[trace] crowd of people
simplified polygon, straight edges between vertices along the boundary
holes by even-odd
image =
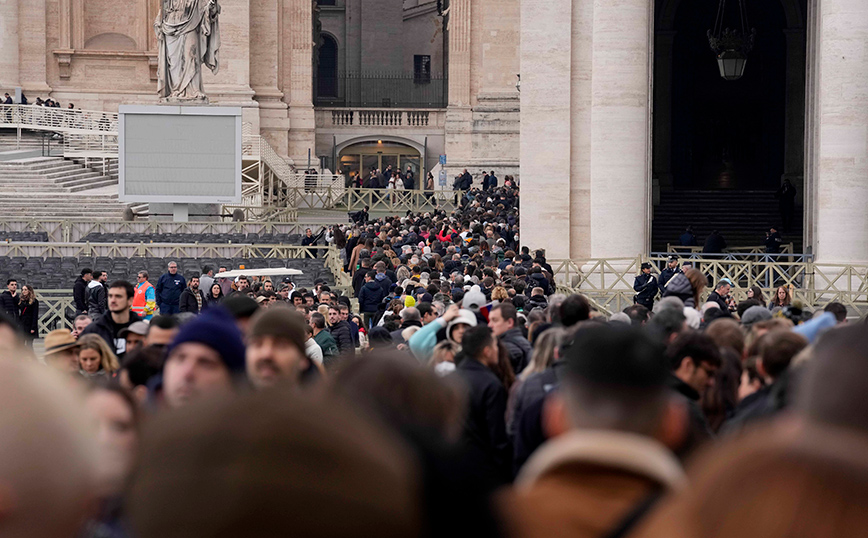
[[[52,108],[62,108],[60,102],[49,98],[44,100],[40,97],[37,97],[35,102],[30,103],[26,96],[22,93],[21,100],[22,105],[32,104],[36,106],[40,106]],[[13,97],[7,92],[4,95],[2,99],[2,104],[9,104],[7,105],[15,104]],[[67,107],[69,109],[74,109],[75,107],[73,103],[69,103]]]
[[[154,287],[143,270],[134,284],[121,280],[107,283],[102,272],[84,268],[77,284],[75,330],[58,329],[45,335],[44,352],[37,359],[7,304],[16,291],[0,297],[0,352],[0,485],[0,536],[101,537],[359,536],[646,537],[845,537],[861,534],[863,501],[868,499],[868,420],[864,382],[868,375],[868,337],[863,326],[847,326],[847,309],[834,302],[815,312],[777,293],[769,305],[759,289],[749,290],[747,301],[733,302],[730,281],[716,282],[706,299],[707,279],[700,271],[672,259],[658,279],[647,266],[637,278],[637,303],[608,317],[583,295],[560,293],[544,253],[519,244],[516,188],[469,189],[456,210],[373,219],[329,227],[323,238],[341,249],[353,288],[348,294],[319,281],[310,289],[262,278],[223,279],[210,267],[185,279],[172,262]]]

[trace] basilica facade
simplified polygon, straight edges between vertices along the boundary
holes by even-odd
[[[444,158],[452,176],[466,167],[475,173],[495,167],[499,175],[518,174],[519,100],[519,1],[515,0],[220,0],[220,71],[203,75],[205,89],[212,105],[242,106],[244,121],[298,167],[321,167],[359,173],[372,167],[411,166],[418,173],[432,170]],[[0,0],[0,88],[10,92],[19,87],[29,98],[46,97],[84,109],[116,111],[120,104],[157,104],[157,38],[153,28],[162,0]]]
[[[464,167],[477,177],[484,169],[521,178],[522,242],[546,249],[551,260],[632,257],[677,240],[678,226],[693,224],[702,235],[720,226],[748,229],[745,244],[760,244],[763,231],[776,224],[778,199],[772,196],[785,180],[795,187],[794,225],[787,231],[796,248],[826,262],[868,262],[868,3],[861,0],[748,0],[727,4],[746,7],[746,15],[714,19],[722,3],[675,0],[221,0],[219,72],[204,72],[204,86],[212,104],[242,107],[244,122],[299,168],[310,166],[353,174],[390,166],[422,173],[442,171],[446,187]],[[45,96],[86,109],[115,111],[120,104],[156,104],[157,44],[153,26],[162,0],[0,0],[0,89],[21,88],[28,97]],[[723,80],[706,35],[710,29],[740,24],[757,33],[742,76]]]

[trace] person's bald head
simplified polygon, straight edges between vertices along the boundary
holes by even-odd
[[[60,378],[51,370],[35,363],[0,359],[0,431],[5,432],[0,437],[0,535],[5,538],[73,536],[96,498],[96,471],[98,455],[95,441],[96,435],[84,409],[81,395],[75,393],[68,380]]]

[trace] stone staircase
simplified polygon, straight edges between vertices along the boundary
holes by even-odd
[[[662,192],[659,205],[654,208],[652,247],[653,251],[664,251],[668,242],[678,246],[680,237],[687,225],[691,224],[700,247],[707,237],[714,229],[719,230],[730,247],[763,245],[765,233],[771,225],[780,226],[781,220],[777,201],[773,191],[743,191],[715,190],[711,191],[676,191]],[[782,234],[784,243],[794,243],[795,252],[803,252],[803,225],[801,207],[795,207],[792,230]]]
[[[146,205],[132,205],[118,202],[117,178],[103,175],[80,164],[58,157],[35,157],[26,159],[0,162],[0,214],[5,217],[80,218],[96,219],[101,218],[121,219],[128,205],[138,212]]]

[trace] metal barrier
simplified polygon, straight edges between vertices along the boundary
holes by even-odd
[[[17,257],[39,257],[43,258],[56,257],[69,257],[73,258],[88,257],[113,257],[130,258],[134,257],[179,258],[240,258],[287,259],[324,258],[331,248],[337,253],[337,248],[333,246],[316,246],[245,244],[205,244],[201,243],[189,244],[161,243],[25,243],[0,243],[0,256]]]
[[[711,282],[716,283],[725,278],[733,282],[733,296],[739,301],[746,299],[747,289],[753,286],[759,287],[767,299],[771,299],[777,288],[783,286],[789,289],[792,297],[810,306],[818,307],[834,301],[841,303],[860,316],[868,315],[868,265],[818,263],[809,258],[805,261],[790,261],[783,255],[780,259],[731,260],[725,259],[693,258],[694,267],[702,272]],[[595,301],[605,313],[618,312],[633,304],[633,280],[640,272],[641,262],[651,262],[653,273],[658,273],[668,259],[665,255],[646,257],[602,259],[590,259],[583,262],[571,260],[550,260],[557,286],[565,293],[582,293]],[[702,296],[703,301],[712,290],[708,288]]]
[[[352,298],[351,276],[343,272],[343,265],[337,248],[333,246],[311,247],[276,245],[264,247],[248,245],[217,246],[185,245],[138,249],[137,255],[164,257],[237,257],[262,258],[322,259],[325,267],[334,275],[336,289]],[[36,297],[40,303],[39,334],[43,335],[52,330],[62,328],[71,329],[75,312],[72,289],[62,289],[60,290],[37,290]],[[86,250],[92,246],[78,244],[82,256],[103,255],[126,256],[129,251],[124,245],[119,249],[104,249]],[[13,249],[14,255],[41,255],[29,247],[22,249]],[[42,257],[59,254],[55,249],[48,249],[41,253]],[[0,243],[0,255],[10,255],[5,252]],[[63,255],[75,255],[68,253],[73,251],[62,249]],[[188,256],[195,253],[199,256]]]
[[[72,330],[73,318],[75,311],[75,307],[73,299],[73,290],[61,289],[63,290],[40,290],[36,292],[36,297],[39,302],[41,314],[39,315],[38,326],[38,332],[40,336],[44,336],[48,332],[52,330],[66,328]]]
[[[347,189],[346,196],[343,201],[344,208],[348,211],[358,211],[368,206],[371,211],[406,212],[408,210],[414,212],[424,212],[439,208],[454,208],[463,195],[464,191],[438,190],[431,191],[417,190],[356,189]]]

